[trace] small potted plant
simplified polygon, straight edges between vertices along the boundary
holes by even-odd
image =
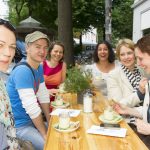
[[[79,104],[80,102],[81,104],[83,99],[82,98],[80,99],[81,94],[83,97],[83,94],[86,89],[90,89],[91,87],[90,80],[91,82],[91,75],[90,71],[84,71],[77,67],[71,67],[73,68],[69,68],[67,71],[67,75],[66,79],[64,83],[64,87],[65,91],[72,93],[77,93],[77,97],[79,98],[78,100]]]

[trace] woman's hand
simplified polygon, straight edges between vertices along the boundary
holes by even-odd
[[[148,83],[148,79],[146,78],[142,78],[140,82],[139,83],[139,90],[143,95],[145,92],[145,85]]]
[[[57,89],[50,89],[49,91],[50,95],[56,94],[60,91]]]
[[[126,106],[118,103],[116,103],[113,105],[113,109],[118,113],[124,115],[128,115],[129,114],[128,109],[130,109]]]
[[[150,135],[150,124],[146,122],[142,121],[144,120],[137,119],[136,121],[137,131],[142,134],[146,135]]]

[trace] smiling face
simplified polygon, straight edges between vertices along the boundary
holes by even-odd
[[[108,61],[109,52],[108,47],[104,44],[100,44],[98,47],[98,52],[97,50],[99,60],[102,61]]]
[[[32,43],[29,43],[27,46],[27,58],[30,62],[35,63],[38,65],[44,60],[47,54],[48,48],[48,43],[46,39],[40,39]]]
[[[62,59],[64,54],[64,50],[62,46],[58,45],[54,45],[53,49],[50,51],[50,59],[56,62],[58,62]]]
[[[150,74],[150,55],[149,54],[145,52],[146,53],[142,53],[140,49],[137,47],[135,49],[135,54],[137,59],[137,63],[140,67],[144,69],[146,73]]]
[[[14,33],[2,25],[0,25],[0,70],[4,72],[6,72],[8,68],[10,63],[11,63],[13,58],[15,54],[16,44],[16,39]]]
[[[133,50],[127,47],[123,46],[120,48],[120,52],[119,57],[120,61],[123,65],[129,69],[132,69],[134,67],[135,61],[135,55]]]

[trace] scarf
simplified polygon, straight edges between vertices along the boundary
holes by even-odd
[[[125,74],[131,84],[133,88],[137,90],[139,87],[139,83],[141,79],[141,74],[138,68],[137,67],[136,65],[134,68],[132,73],[128,68],[123,65],[121,65],[121,67]]]

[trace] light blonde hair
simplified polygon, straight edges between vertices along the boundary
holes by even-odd
[[[126,38],[124,39],[119,40],[119,41],[116,46],[116,52],[117,56],[119,59],[120,61],[120,50],[122,46],[124,46],[128,48],[129,48],[134,51],[134,42],[131,40]]]

